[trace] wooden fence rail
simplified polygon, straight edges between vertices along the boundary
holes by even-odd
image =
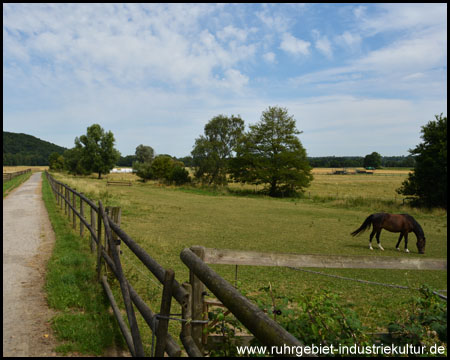
[[[447,270],[447,259],[411,258],[387,257],[355,256],[319,255],[286,254],[282,253],[266,253],[250,251],[204,248],[205,254],[205,262],[211,264],[247,265],[262,266],[278,266],[301,267],[332,268],[357,268],[380,269],[402,269],[425,270]]]
[[[23,174],[31,172],[31,168],[29,169],[28,169],[11,173],[3,173],[3,182],[8,181],[9,181],[14,178]]]

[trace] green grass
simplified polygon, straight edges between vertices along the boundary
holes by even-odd
[[[58,208],[54,197],[45,175],[43,177],[42,194],[56,238],[53,254],[47,265],[46,288],[49,306],[54,309],[58,310],[58,314],[52,319],[52,326],[57,338],[62,343],[54,350],[66,354],[72,352],[94,355],[102,355],[105,350],[116,344],[124,344],[115,319],[109,312],[109,303],[100,284],[96,281],[95,256],[90,253],[88,238],[80,238],[79,233],[74,232],[68,223],[67,219]]]
[[[232,192],[221,189],[212,190],[188,187],[181,188],[161,186],[153,182],[140,183],[131,175],[133,187],[106,187],[106,179],[100,181],[93,178],[75,178],[60,174],[54,174],[57,178],[86,193],[96,200],[100,198],[108,205],[122,207],[122,228],[164,267],[173,269],[177,280],[181,283],[189,279],[188,271],[178,256],[184,248],[194,245],[216,248],[304,254],[354,255],[403,257],[443,258],[447,252],[447,222],[445,210],[425,211],[401,205],[400,199],[395,200],[395,189],[405,176],[334,176],[328,175],[316,176],[310,189],[312,194],[311,198],[275,199],[263,196],[234,196]],[[241,290],[253,297],[268,296],[260,289],[271,283],[275,293],[294,299],[299,294],[315,291],[322,288],[339,294],[343,303],[357,311],[362,321],[373,330],[383,328],[400,314],[410,310],[409,300],[418,295],[417,291],[396,289],[331,278],[281,267],[266,267],[238,266],[238,276]],[[358,228],[370,213],[389,210],[411,213],[422,226],[427,237],[426,255],[417,254],[414,235],[410,236],[409,247],[412,253],[397,252],[394,247],[399,235],[383,231],[380,240],[386,251],[368,250],[368,233],[356,238],[350,237],[350,232]],[[424,283],[435,289],[446,289],[447,275],[445,271],[378,270],[360,269],[313,269],[321,272],[377,282],[402,285],[417,288]],[[162,288],[146,269],[126,247],[122,245],[124,271],[134,287],[145,299],[155,311],[159,310]],[[215,270],[227,280],[234,284],[235,266],[211,265]],[[170,330],[174,338],[178,339],[179,325],[170,321]],[[142,336],[147,348],[151,342],[151,336],[149,331]],[[178,314],[179,310],[175,303],[172,312]],[[140,318],[141,329],[146,327]],[[336,196],[336,188],[341,195]]]
[[[3,198],[5,198],[9,193],[31,177],[32,173],[30,172],[18,176],[8,181],[4,182],[3,183]]]

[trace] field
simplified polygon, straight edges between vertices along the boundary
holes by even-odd
[[[206,247],[287,253],[351,255],[440,258],[445,257],[447,252],[447,223],[446,212],[441,210],[425,211],[410,208],[402,204],[402,199],[395,191],[407,176],[408,171],[392,171],[370,175],[329,175],[325,172],[316,172],[312,185],[307,189],[303,198],[276,199],[243,193],[239,195],[223,190],[208,190],[190,187],[179,188],[151,182],[143,183],[133,174],[109,174],[107,178],[133,181],[132,187],[106,186],[106,177],[99,181],[94,174],[90,177],[73,177],[58,173],[53,174],[55,178],[84,193],[91,199],[122,208],[122,228],[164,267],[173,269],[177,280],[181,283],[188,280],[188,271],[179,258],[180,251],[193,245],[201,245]],[[239,266],[237,275],[241,290],[254,297],[267,296],[262,289],[270,283],[276,295],[294,298],[300,294],[327,289],[340,295],[341,302],[357,311],[362,321],[375,332],[386,327],[387,323],[405,313],[411,306],[409,301],[419,293],[414,290],[404,290],[365,284],[297,271],[288,268]],[[409,254],[394,250],[399,235],[383,231],[381,237],[384,253],[375,246],[374,252],[368,249],[368,232],[355,239],[348,234],[359,227],[369,214],[382,211],[401,213],[406,212],[414,216],[423,227],[427,240],[426,255],[418,255],[414,234],[409,237]],[[443,271],[368,270],[350,269],[313,269],[324,273],[415,288],[425,283],[435,289],[447,289],[447,274]],[[162,288],[145,268],[123,244],[123,261],[126,274],[138,292],[145,295],[152,308],[158,311]],[[213,265],[214,269],[234,285],[236,273],[235,266]],[[172,324],[171,329],[177,339],[177,324]],[[150,345],[152,336],[148,334],[144,342]],[[231,188],[240,187],[236,183]]]
[[[32,172],[44,171],[49,169],[49,167],[47,166],[3,166],[3,173],[11,173],[20,171],[28,169],[32,169]]]

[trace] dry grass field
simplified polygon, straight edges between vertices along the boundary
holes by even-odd
[[[31,168],[32,170],[32,172],[36,172],[48,170],[50,168],[47,166],[3,166],[3,173],[11,173],[24,170]]]

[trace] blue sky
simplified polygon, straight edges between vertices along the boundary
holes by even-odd
[[[196,138],[203,134],[205,124],[216,115],[240,115],[247,125],[256,123],[269,106],[284,106],[296,120],[300,140],[310,156],[364,156],[376,150],[383,156],[405,155],[420,142],[420,128],[440,113],[447,114],[447,4],[179,4],[12,4],[3,4],[3,131],[29,134],[68,148],[73,147],[75,137],[85,134],[88,126],[97,123],[115,135],[117,148],[123,156],[133,154],[138,144],[151,145],[158,154],[165,153],[180,157],[190,154]]]

